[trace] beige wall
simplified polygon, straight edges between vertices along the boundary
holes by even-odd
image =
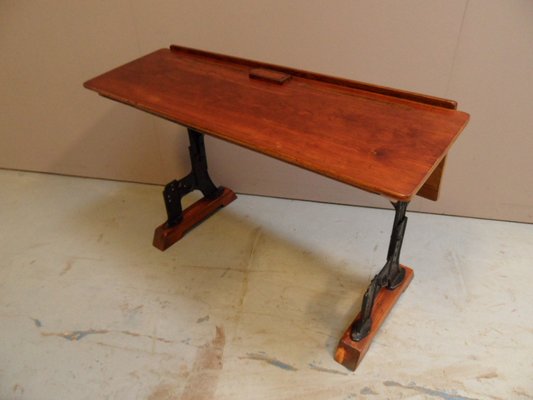
[[[533,94],[533,2],[529,0],[410,0],[398,1],[238,0],[224,1],[204,0],[170,1],[110,0],[105,2],[61,0],[49,1],[2,1],[0,7],[0,167],[146,182],[164,183],[187,172],[186,139],[182,128],[102,98],[82,88],[82,81],[148,52],[174,43],[440,96],[458,100],[459,108],[472,114],[471,123],[450,153],[441,200],[435,203],[418,198],[410,209],[431,212],[533,222]],[[387,207],[385,200],[222,142],[208,138],[209,167],[217,181],[240,192]]]

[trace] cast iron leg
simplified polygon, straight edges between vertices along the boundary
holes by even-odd
[[[380,290],[385,287],[390,290],[392,290],[399,286],[403,280],[405,275],[405,270],[399,266],[399,258],[406,226],[407,218],[405,215],[408,202],[397,202],[393,204],[395,211],[395,216],[388,252],[386,264],[382,269],[372,280],[364,296],[361,311],[361,319],[352,327],[351,338],[355,341],[359,341],[368,335],[371,329],[372,322],[371,315],[375,299]]]
[[[190,142],[189,151],[192,171],[188,175],[181,179],[173,181],[166,185],[163,194],[168,218],[167,221],[167,227],[172,227],[179,223],[183,218],[183,212],[181,203],[181,199],[187,194],[195,190],[200,190],[206,198],[213,199],[222,194],[223,190],[215,186],[208,174],[207,163],[203,134],[192,129],[188,129],[189,140]]]

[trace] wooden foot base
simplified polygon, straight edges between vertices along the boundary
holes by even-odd
[[[393,290],[382,288],[376,297],[371,317],[372,319],[372,327],[370,332],[365,338],[358,342],[352,340],[350,335],[352,327],[362,315],[359,313],[353,322],[344,333],[339,342],[335,355],[335,360],[350,370],[354,371],[360,363],[369,348],[374,337],[399,298],[409,285],[414,275],[413,270],[402,265],[406,273],[403,281],[400,286]]]
[[[157,248],[163,251],[182,238],[186,233],[206,219],[220,208],[229,204],[237,198],[236,194],[231,190],[227,188],[223,188],[223,193],[215,199],[210,199],[202,198],[187,208],[183,212],[183,218],[181,222],[172,227],[167,227],[167,224],[165,223],[156,228],[154,234],[153,245]]]

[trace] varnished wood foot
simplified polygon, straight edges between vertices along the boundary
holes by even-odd
[[[374,337],[399,298],[409,285],[414,275],[413,270],[402,265],[405,270],[405,276],[400,286],[393,290],[382,288],[377,295],[371,315],[372,321],[372,327],[370,333],[360,341],[353,341],[350,336],[352,327],[359,319],[362,316],[359,314],[345,332],[339,342],[335,355],[335,360],[350,370],[354,371],[360,363],[369,348]]]
[[[220,208],[229,204],[237,198],[236,194],[231,190],[227,188],[223,188],[223,193],[215,199],[202,198],[187,208],[183,212],[183,218],[181,222],[174,226],[170,227],[165,223],[156,228],[154,234],[153,245],[157,248],[163,251],[182,238],[186,233],[206,219]]]

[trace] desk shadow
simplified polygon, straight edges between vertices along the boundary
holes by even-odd
[[[82,88],[79,90],[85,90],[87,99],[86,107],[93,111],[83,130],[75,131],[69,136],[68,145],[63,144],[56,153],[55,159],[51,160],[50,171],[73,176],[101,177],[105,179],[163,184],[189,171],[188,143],[185,128],[127,106],[100,98]]]
[[[102,193],[98,201],[78,211],[71,221],[81,236],[100,239],[93,249],[98,252],[105,248],[105,257],[114,261],[113,265],[127,275],[150,275],[152,280],[163,282],[178,289],[188,283],[188,291],[179,291],[180,296],[187,295],[192,300],[203,300],[216,307],[209,312],[215,313],[213,320],[229,319],[236,329],[235,337],[249,339],[263,345],[279,340],[287,347],[301,347],[306,340],[311,340],[304,350],[310,358],[322,348],[333,356],[338,340],[357,313],[372,272],[369,266],[364,267],[351,259],[347,261],[333,261],[333,255],[317,249],[283,231],[263,226],[248,207],[239,208],[238,200],[215,214],[163,253],[151,245],[153,229],[165,219],[161,188],[157,186],[122,184],[117,188],[115,183],[112,190]],[[196,273],[201,273],[201,285],[191,286],[187,279]],[[218,304],[227,304],[228,294],[223,291],[232,289],[230,309],[222,310]],[[185,207],[199,197],[196,193],[185,198]],[[285,330],[284,325],[292,329],[292,334],[280,336]]]

